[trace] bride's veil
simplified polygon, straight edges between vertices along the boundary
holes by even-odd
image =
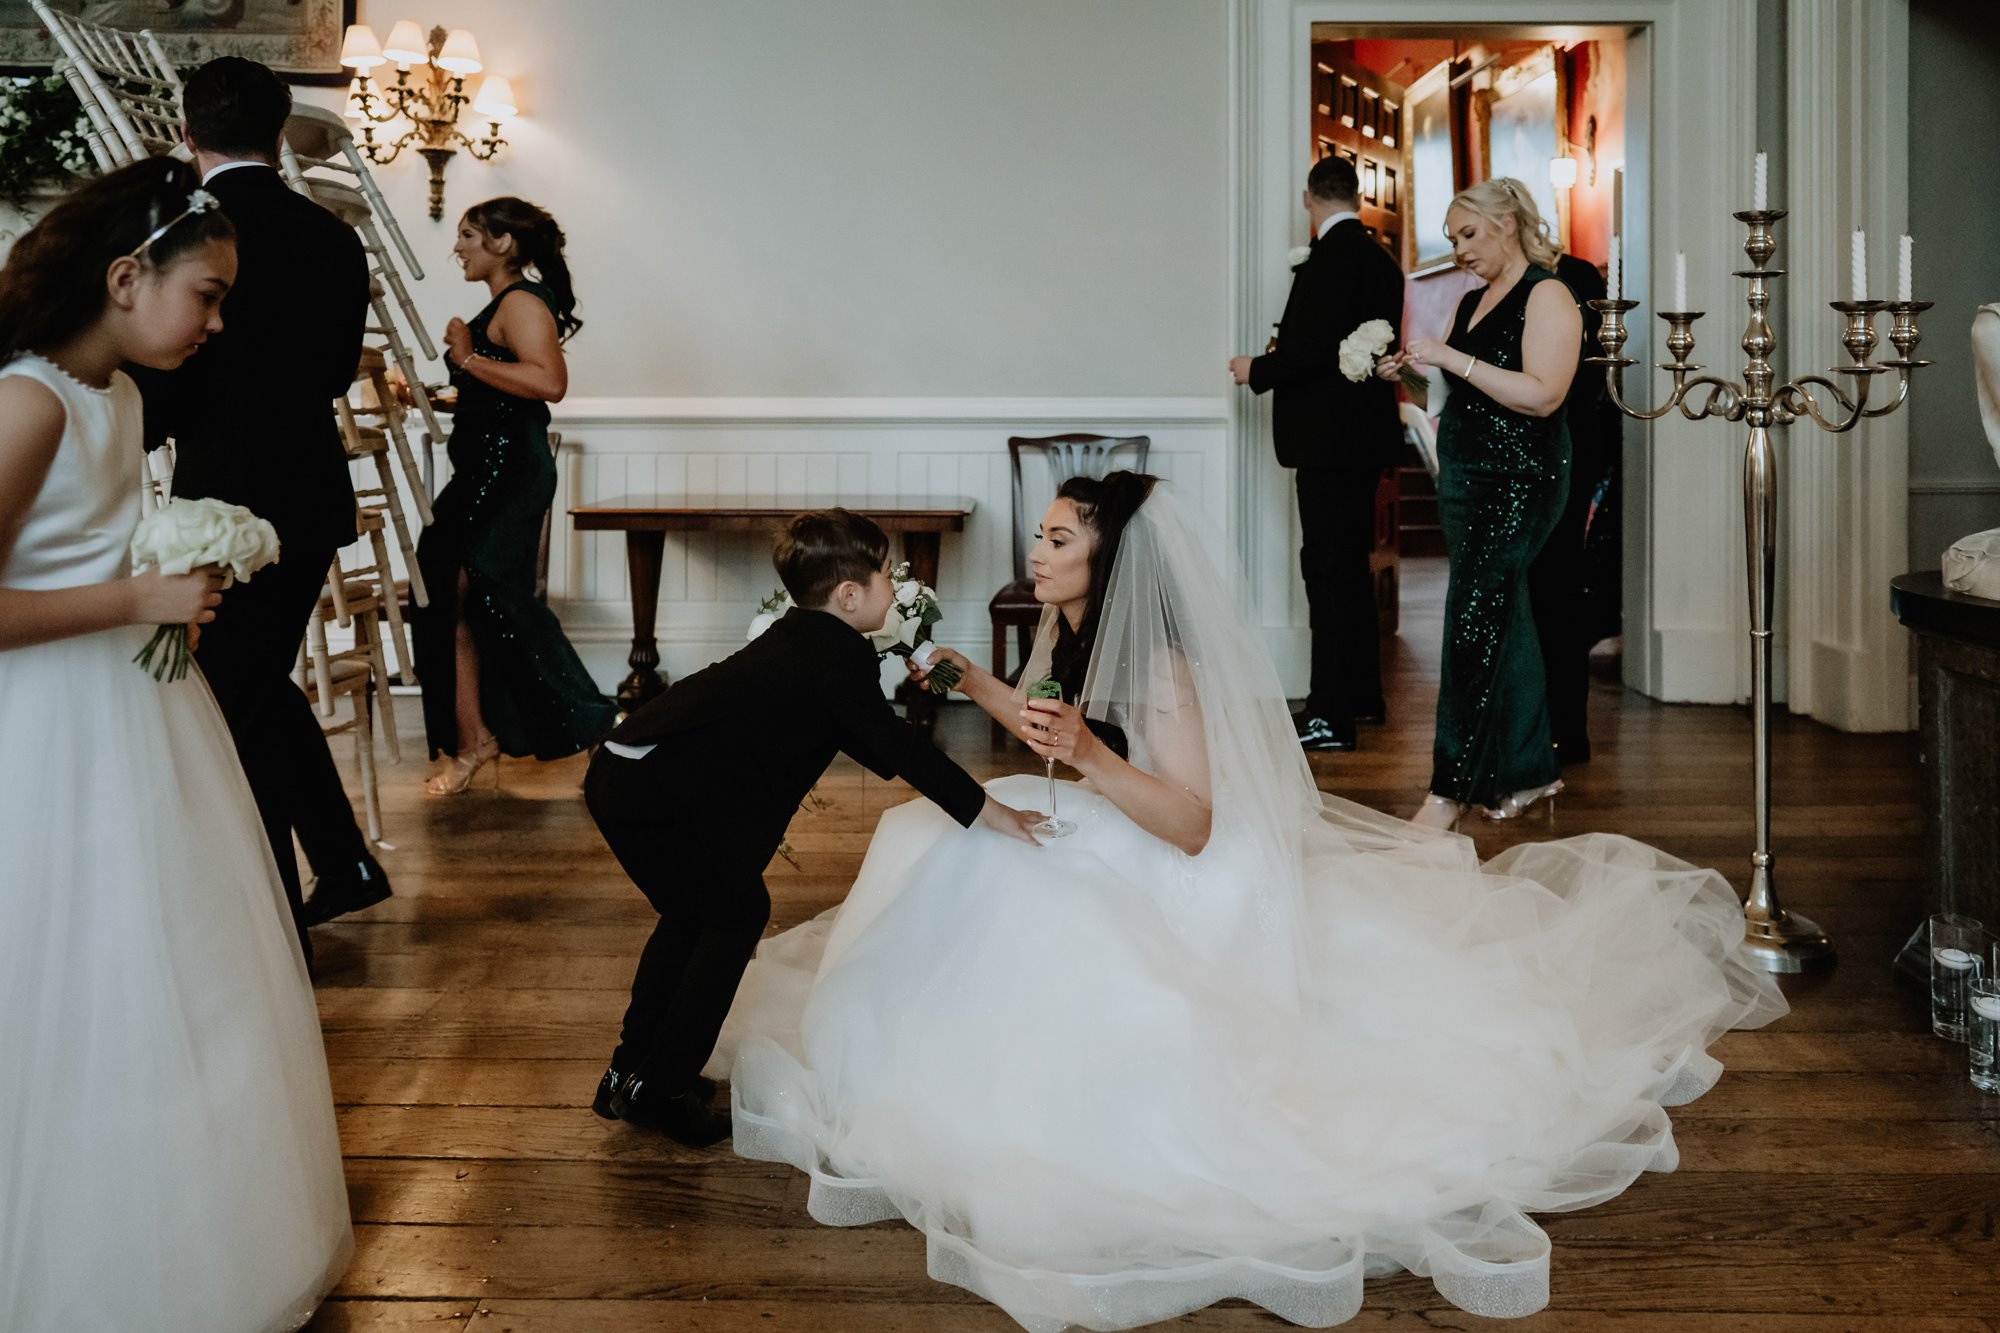
[[[1232,951],[1251,945],[1279,995],[1290,991],[1295,977],[1292,953],[1300,911],[1302,840],[1319,817],[1321,801],[1295,733],[1280,680],[1258,631],[1244,623],[1249,591],[1211,556],[1211,541],[1185,503],[1163,482],[1157,483],[1127,523],[1112,568],[1079,701],[1084,715],[1122,728],[1134,766],[1207,797],[1213,813],[1209,845],[1195,861],[1230,860],[1228,876],[1203,875],[1200,893],[1211,899],[1225,879],[1235,902],[1188,902],[1186,927],[1233,937]],[[1044,676],[1053,650],[1056,610],[1046,609],[1022,682]]]

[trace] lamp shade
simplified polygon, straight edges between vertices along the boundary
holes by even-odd
[[[378,40],[371,27],[360,24],[352,24],[346,30],[339,63],[343,66],[364,71],[385,63],[387,59]]]
[[[449,33],[435,62],[440,67],[462,78],[480,72],[483,68],[474,36],[468,29],[456,29]]]
[[[500,75],[487,75],[484,80],[472,104],[474,110],[492,121],[504,121],[518,114],[518,107],[509,79]]]
[[[1564,156],[1550,158],[1549,169],[1551,183],[1555,188],[1566,190],[1574,187],[1578,178],[1578,166],[1574,157]]]
[[[386,58],[401,66],[413,66],[429,64],[428,44],[417,22],[405,19],[397,22],[391,30],[387,41],[383,43],[383,52]]]

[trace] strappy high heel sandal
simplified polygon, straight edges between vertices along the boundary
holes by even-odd
[[[1417,812],[1411,816],[1409,822],[1420,827],[1455,831],[1468,808],[1464,803],[1433,794],[1427,794]]]
[[[1498,821],[1518,818],[1537,803],[1547,798],[1551,820],[1554,813],[1554,797],[1565,788],[1563,781],[1559,779],[1543,787],[1524,789],[1504,797],[1497,806],[1483,809],[1483,815],[1489,820]]]
[[[497,784],[499,748],[497,737],[489,733],[471,752],[453,756],[444,770],[425,783],[426,794],[436,796],[460,794],[467,790],[474,776],[488,763],[494,763]]]

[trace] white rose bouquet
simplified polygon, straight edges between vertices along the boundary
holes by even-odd
[[[255,572],[279,559],[280,542],[272,525],[245,508],[210,498],[192,499],[176,497],[140,521],[130,545],[135,566],[152,566],[165,575],[180,575],[205,566],[222,566],[227,572],[226,581],[249,580]],[[186,625],[163,625],[133,660],[143,667],[151,669],[156,680],[178,680],[186,676],[192,657]]]
[[[1392,326],[1384,319],[1372,319],[1361,324],[1340,343],[1338,350],[1338,365],[1343,376],[1352,382],[1362,382],[1373,376],[1377,360],[1386,353],[1395,336]],[[1399,374],[1405,385],[1414,390],[1426,388],[1427,378],[1406,365]]]
[[[894,566],[891,577],[894,588],[894,598],[883,627],[871,636],[880,658],[891,654],[908,659],[914,657],[920,666],[930,666],[926,685],[933,694],[946,694],[960,679],[960,670],[951,662],[940,662],[932,666],[927,648],[932,638],[932,627],[942,619],[942,610],[935,591],[913,578],[907,561]]]
[[[793,608],[794,602],[786,590],[779,588],[759,604],[759,610],[750,623],[746,635],[746,642],[756,639],[788,611]]]

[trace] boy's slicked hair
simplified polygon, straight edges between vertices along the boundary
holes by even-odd
[[[824,608],[841,582],[865,583],[884,566],[888,553],[888,537],[871,519],[839,507],[797,514],[775,543],[772,561],[782,583],[796,605],[810,609]]]

